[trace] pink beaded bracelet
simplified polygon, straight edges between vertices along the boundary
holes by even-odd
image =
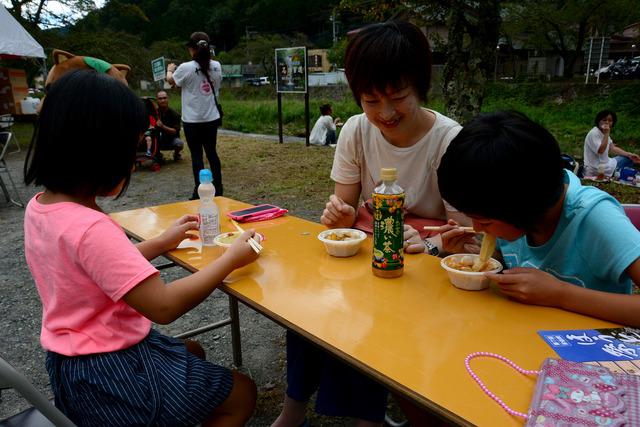
[[[468,372],[480,387],[484,393],[499,404],[505,411],[511,415],[520,417],[525,419],[529,419],[529,415],[512,409],[499,397],[490,391],[488,389],[471,368],[469,363],[471,359],[478,357],[488,357],[497,359],[509,365],[522,374],[536,376],[539,374],[539,370],[526,370],[520,367],[510,360],[498,354],[487,352],[475,352],[468,355],[465,359],[465,366]]]

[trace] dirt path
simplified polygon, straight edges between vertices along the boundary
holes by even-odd
[[[23,240],[23,209],[5,203],[4,198],[0,193],[0,313],[0,353],[29,378],[39,390],[51,397],[48,378],[44,366],[44,353],[39,344],[39,332],[41,321],[41,306],[24,259]],[[273,322],[240,304],[242,347],[244,362],[243,370],[251,375],[257,383],[259,391],[258,407],[250,426],[269,426],[280,411],[284,388],[285,369],[284,352],[284,330]],[[104,200],[101,204],[106,211],[110,212],[186,200],[191,193],[193,182],[188,154],[183,161],[175,162],[169,161],[157,174],[144,169],[134,173],[129,189],[123,197],[117,200]],[[229,313],[226,295],[216,291],[209,299],[171,325],[157,327],[163,332],[171,335],[221,319]],[[233,150],[238,142],[236,136],[222,136],[219,145],[225,177],[225,195],[249,202],[257,203],[262,196],[250,192],[243,177],[233,177],[233,171],[224,170],[224,149]],[[208,359],[225,366],[232,366],[230,331],[227,327],[198,336],[208,354]],[[330,184],[327,172],[323,182],[314,187],[323,189],[317,197],[289,198],[285,201],[270,200],[274,203],[284,203],[296,215],[317,222]],[[32,186],[26,188],[20,177],[25,155],[24,151],[7,155],[8,164],[22,198],[25,203],[39,190]],[[13,391],[4,391],[0,403],[0,419],[21,411],[29,405]],[[314,425],[351,425],[343,420],[314,417]],[[180,269],[163,270],[164,280],[172,280],[184,274]],[[328,148],[323,152],[317,151],[323,158],[323,168],[330,163],[333,153]]]

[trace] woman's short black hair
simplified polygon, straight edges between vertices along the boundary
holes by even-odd
[[[124,178],[125,184],[118,196],[122,194],[129,183],[135,159],[136,147],[144,130],[148,127],[144,104],[127,86],[108,75],[91,70],[78,70],[67,73],[54,83],[43,101],[37,128],[25,164],[25,182],[45,186],[49,191],[79,196],[101,196],[113,191]]]
[[[599,112],[598,112],[596,116],[594,121],[596,127],[600,128],[600,121],[607,117],[609,115],[611,115],[613,121],[611,127],[613,128],[617,122],[617,116],[615,112],[610,110],[603,110]]]
[[[372,24],[357,31],[350,40],[345,53],[345,73],[356,102],[361,107],[361,96],[374,90],[384,93],[389,86],[398,89],[408,84],[415,89],[419,98],[425,103],[430,86],[432,60],[429,43],[426,37],[418,27],[405,21],[391,21],[384,23]]]
[[[560,199],[564,186],[563,162],[557,141],[545,128],[517,112],[496,112],[478,115],[452,140],[440,163],[438,170],[438,184],[442,198],[463,213],[503,221],[526,231],[532,230],[546,212]]]

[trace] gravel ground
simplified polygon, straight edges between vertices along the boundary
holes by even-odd
[[[0,311],[0,353],[13,365],[26,375],[40,391],[51,397],[48,378],[44,366],[44,353],[39,343],[41,316],[41,305],[24,258],[22,225],[24,210],[6,202],[0,193]],[[284,387],[285,370],[284,349],[284,330],[273,322],[240,304],[243,363],[242,371],[249,374],[258,384],[259,398],[257,410],[249,426],[269,426],[280,411]],[[178,162],[168,161],[158,173],[143,169],[134,173],[128,191],[119,200],[104,200],[101,204],[107,213],[184,200],[191,194],[192,182],[188,153],[183,160]],[[171,335],[221,319],[228,314],[228,299],[222,292],[215,292],[206,301],[171,325],[157,327],[163,332]],[[209,360],[232,368],[231,337],[229,327],[202,334],[197,339],[204,345]],[[20,178],[25,155],[24,147],[21,152],[7,154],[6,158],[22,199],[26,203],[39,189],[32,186],[26,187]],[[27,403],[11,389],[2,393],[0,403],[0,420],[28,407]],[[322,205],[312,208],[302,206],[296,211],[290,199],[287,207],[297,215],[314,221],[319,218]],[[349,421],[312,416],[313,425],[351,425]],[[224,169],[224,158],[222,154],[226,196],[239,198],[234,192],[233,181]],[[165,281],[171,281],[185,274],[180,268],[174,268],[162,271]],[[221,147],[238,136],[225,136],[219,139]],[[327,150],[327,157],[333,154]]]

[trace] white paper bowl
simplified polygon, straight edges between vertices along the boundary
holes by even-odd
[[[323,242],[326,249],[329,255],[337,257],[349,257],[357,254],[362,243],[366,237],[366,233],[360,230],[348,228],[340,228],[336,229],[323,230],[318,236],[318,239]],[[326,237],[332,233],[349,233],[353,238],[346,240],[331,240]]]
[[[477,254],[454,254],[446,257],[441,260],[441,267],[446,270],[449,276],[451,283],[458,288],[466,290],[479,290],[486,289],[489,285],[490,279],[484,276],[484,272],[473,272],[464,271],[453,268],[446,264],[448,260],[454,260],[458,262],[463,257],[470,257],[474,261],[480,256]],[[502,270],[503,267],[500,262],[493,258],[489,258],[493,268],[485,272],[496,273]]]
[[[215,245],[225,248],[225,249],[231,246],[236,239],[242,234],[240,231],[234,231],[232,232],[223,232],[216,236],[214,240]],[[256,232],[253,238],[260,244],[264,239],[261,234]]]

